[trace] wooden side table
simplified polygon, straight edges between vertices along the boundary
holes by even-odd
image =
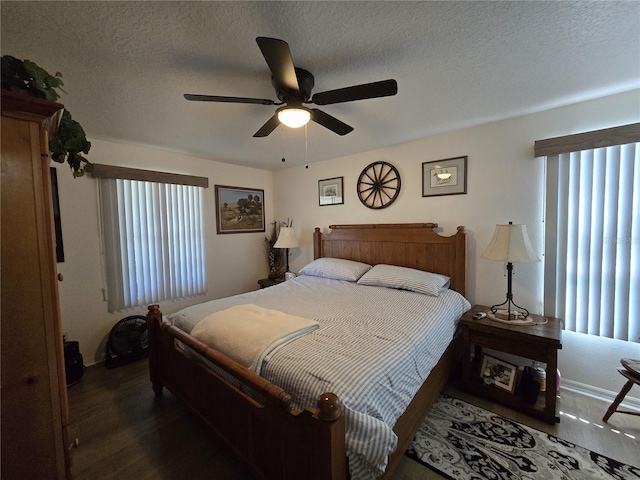
[[[489,306],[476,305],[459,320],[462,331],[463,352],[462,387],[471,392],[552,423],[559,422],[559,417],[556,413],[557,377],[557,352],[561,348],[562,320],[547,316],[547,323],[535,325],[511,325],[486,318],[477,321],[472,318],[474,314],[489,311]],[[536,404],[532,405],[524,402],[517,393],[512,394],[492,386],[485,386],[480,375],[482,352],[483,347],[546,363],[546,392],[540,396]],[[538,321],[543,322],[545,317],[531,315]],[[475,345],[473,362],[471,358],[471,345]]]
[[[285,279],[284,274],[280,276],[275,278],[265,278],[258,280],[258,284],[259,284],[261,289],[270,287],[276,285],[285,281]]]

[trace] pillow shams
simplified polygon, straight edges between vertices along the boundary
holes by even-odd
[[[355,282],[366,272],[371,269],[371,265],[350,260],[325,257],[327,258],[319,258],[308,264],[301,269],[299,273],[302,275],[307,275],[339,280],[343,280]]]
[[[378,264],[373,267],[360,278],[357,283],[361,285],[378,286],[391,288],[408,290],[433,296],[438,296],[449,287],[450,282],[450,278],[446,276],[409,268],[382,264]]]

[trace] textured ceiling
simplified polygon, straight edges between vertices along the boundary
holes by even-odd
[[[150,2],[13,2],[1,1],[1,53],[32,60],[50,72],[62,71],[67,93],[61,99],[91,137],[151,145],[210,159],[268,169],[303,164],[378,148],[451,130],[640,87],[640,2],[534,1],[478,2]],[[397,96],[324,106],[323,110],[355,128],[343,138],[312,122],[308,127],[305,154],[305,131],[279,128],[266,138],[251,137],[275,111],[275,106],[187,102],[182,95],[189,93],[276,99],[267,66],[254,39],[258,36],[270,36],[288,41],[295,64],[315,74],[314,93],[393,77],[399,83]]]

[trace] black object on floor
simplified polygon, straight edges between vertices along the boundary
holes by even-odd
[[[64,350],[65,368],[67,388],[79,382],[82,377],[84,372],[83,357],[79,350],[79,342],[75,341],[64,342]]]
[[[124,318],[116,323],[109,335],[106,346],[105,365],[109,369],[124,365],[137,360],[144,358],[148,355],[147,328],[146,317],[141,315],[132,315]]]

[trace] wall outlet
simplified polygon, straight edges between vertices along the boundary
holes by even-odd
[[[66,342],[67,342],[67,334],[68,333],[64,332],[62,334],[63,343]]]

